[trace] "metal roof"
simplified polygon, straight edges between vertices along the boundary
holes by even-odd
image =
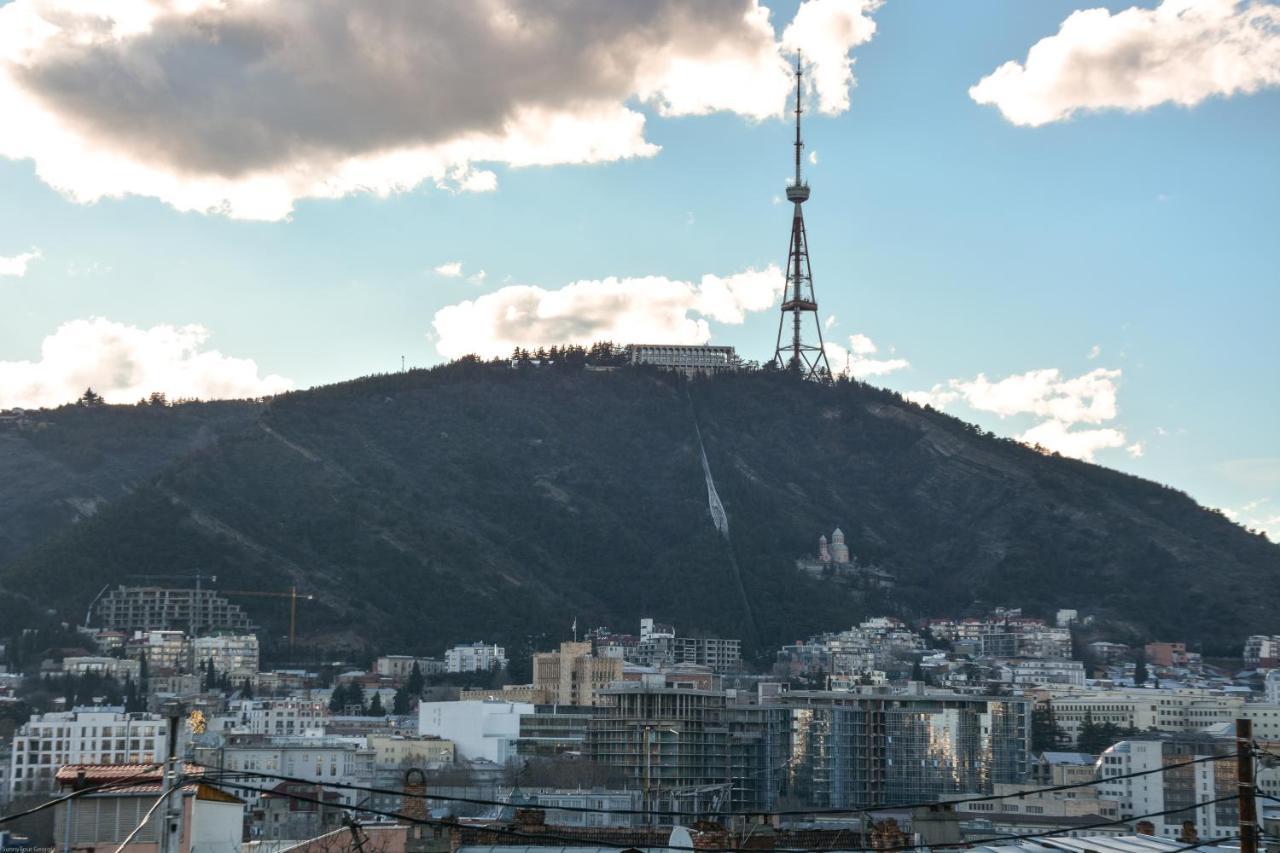
[[[1057,851],[1073,851],[1077,853],[1171,853],[1185,848],[1185,842],[1145,835],[1136,834],[1119,836],[1092,835],[1077,837],[1055,837],[1042,842],[1030,841],[1005,844],[976,845],[970,850],[991,853],[1051,853]],[[1239,847],[1207,844],[1197,849],[1201,851],[1226,851],[1237,853]]]

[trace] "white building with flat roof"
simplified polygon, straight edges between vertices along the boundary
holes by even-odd
[[[467,645],[458,645],[448,650],[445,655],[446,671],[452,673],[490,671],[504,668],[506,664],[505,648],[499,646],[477,642]]]
[[[481,701],[425,702],[419,705],[419,734],[436,737],[454,742],[456,760],[460,762],[488,761],[501,766],[516,758],[516,744],[520,734],[520,716],[534,714],[535,706],[531,703],[486,700]]]
[[[222,634],[195,638],[191,641],[193,665],[197,669],[206,666],[211,661],[216,672],[239,677],[248,677],[258,673],[260,656],[258,637],[253,634]]]
[[[167,722],[160,714],[126,713],[122,707],[106,706],[34,715],[18,729],[13,738],[8,792],[11,797],[35,793],[45,793],[57,789],[56,774],[61,766],[69,764],[149,764],[166,761],[167,755]]]

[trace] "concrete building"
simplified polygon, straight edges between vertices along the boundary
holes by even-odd
[[[9,796],[51,792],[57,788],[56,774],[61,766],[72,764],[150,764],[167,760],[167,722],[159,715],[125,712],[122,707],[96,707],[34,715],[16,731],[13,740]]]
[[[407,655],[386,655],[376,659],[373,670],[380,677],[393,679],[398,682],[408,679],[411,675],[415,664],[423,676],[446,673],[446,662],[440,659],[419,657]]]
[[[309,730],[319,730],[324,728],[332,718],[326,702],[297,698],[276,699],[248,699],[232,700],[226,713],[209,719],[209,730],[218,733],[284,736],[303,735]]]
[[[650,365],[679,372],[689,376],[712,374],[738,370],[742,366],[734,348],[730,346],[690,345],[666,345],[632,344],[625,348],[632,365]]]
[[[1244,705],[1243,698],[1224,695],[1216,691],[1196,689],[1164,690],[1136,688],[1117,690],[1054,691],[1050,699],[1057,724],[1075,742],[1087,715],[1097,724],[1112,723],[1122,728],[1140,731],[1187,732],[1234,720]]]
[[[934,694],[791,692],[760,702],[722,691],[687,690],[653,687],[642,683],[609,688],[610,702],[590,724],[589,739],[592,760],[621,771],[635,787],[650,791],[651,804],[701,810],[714,795],[738,810],[773,810],[782,794],[816,808],[855,808],[889,802],[915,802],[973,790],[989,793],[994,782],[1025,783],[1028,771],[1029,703],[1025,700]]]
[[[496,701],[459,701],[455,702],[424,702],[419,705],[419,734],[452,741],[455,746],[455,759],[460,762],[487,762],[501,766],[516,758],[521,715],[534,713],[534,705],[527,703]]]
[[[1144,645],[1144,653],[1146,661],[1149,665],[1168,668],[1175,667],[1184,667],[1188,665],[1190,660],[1184,643],[1162,642],[1154,642]]]
[[[591,721],[599,712],[598,708],[568,705],[538,705],[532,714],[525,714],[520,716],[518,750],[522,757],[551,757],[565,755],[580,756],[588,753],[588,732]]]
[[[97,791],[60,803],[53,809],[54,850],[90,852],[117,848],[146,815],[162,788],[162,773],[157,769],[154,774],[142,777],[130,786]],[[182,830],[175,853],[239,853],[245,801],[198,781],[199,771],[191,767],[197,779],[181,788]],[[101,784],[142,772],[145,768],[135,765],[84,766],[71,764],[58,772],[57,781],[62,792],[71,792],[82,772],[88,784]],[[164,815],[157,810],[147,821],[129,844],[122,849],[128,853],[158,853]]]
[[[455,757],[455,746],[452,741],[435,737],[411,736],[385,734],[370,734],[367,739],[369,747],[375,751],[374,760],[376,768],[434,768],[453,765]]]
[[[506,664],[505,650],[499,646],[477,642],[469,645],[458,645],[446,651],[445,658],[446,671],[452,673],[490,671],[505,668]]]
[[[615,658],[593,656],[590,642],[563,642],[558,652],[539,653],[534,655],[532,663],[535,690],[541,693],[540,704],[595,706],[600,691],[614,682],[621,680],[623,675],[623,661]]]
[[[178,589],[119,586],[101,599],[96,606],[97,621],[103,629],[127,632],[162,630],[179,630],[194,635],[219,630],[252,633],[256,628],[240,607],[209,589]]]
[[[368,747],[365,737],[344,737],[328,735],[274,736],[232,734],[223,736],[221,746],[199,746],[194,749],[195,758],[200,764],[230,771],[246,770],[277,774],[303,779],[310,783],[331,783],[368,787],[373,783],[375,751]],[[255,801],[260,792],[253,789],[265,787],[260,780],[240,780],[235,783],[237,795],[250,802]],[[354,805],[361,795],[358,791],[340,790],[340,803],[349,806]]]
[[[1252,635],[1246,641],[1243,652],[1243,659],[1246,667],[1257,669],[1273,669],[1280,668],[1280,635]]]
[[[191,672],[191,648],[186,636],[179,630],[158,630],[136,631],[131,638],[126,641],[126,656],[134,659],[145,658],[150,671],[165,670],[180,672]]]
[[[72,676],[82,676],[93,674],[113,678],[121,682],[131,680],[136,683],[140,680],[141,661],[133,659],[97,656],[72,656],[63,659],[63,673]]]
[[[219,674],[229,675],[234,678],[251,677],[259,671],[259,644],[257,636],[253,634],[222,634],[213,636],[196,637],[191,642],[193,667],[199,669],[211,661],[214,669]]]
[[[1270,704],[1280,704],[1280,670],[1272,670],[1267,673],[1264,682],[1264,686],[1266,702]]]
[[[1189,734],[1146,736],[1120,742],[1107,749],[1099,758],[1098,767],[1100,780],[1097,789],[1101,797],[1119,802],[1121,816],[1148,815],[1174,809],[1178,810],[1164,816],[1145,818],[1153,823],[1156,837],[1175,838],[1181,834],[1184,821],[1192,821],[1200,839],[1233,835],[1238,825],[1237,803],[1232,800],[1193,808],[1193,804],[1228,797],[1236,792],[1237,781],[1235,763],[1230,759],[1187,764],[1195,758],[1218,755],[1235,756],[1233,739]],[[1164,767],[1166,771],[1112,782],[1107,779]]]
[[[1085,687],[1085,674],[1082,662],[1071,660],[1029,659],[1010,662],[1007,666],[1009,682],[1017,686],[1032,687],[1052,685],[1066,685],[1078,687]]]

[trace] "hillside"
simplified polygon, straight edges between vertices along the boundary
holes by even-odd
[[[822,387],[763,372],[688,383],[646,370],[523,369],[465,362],[431,370],[365,379],[282,396],[231,428],[230,422],[153,472],[138,470],[142,484],[0,568],[2,587],[78,615],[101,586],[132,573],[216,573],[222,588],[282,590],[295,583],[318,600],[300,605],[299,630],[312,653],[378,649],[437,653],[447,643],[485,638],[519,646],[531,635],[565,636],[571,622],[632,630],[641,615],[653,615],[685,629],[741,636],[758,650],[850,623],[866,612],[942,615],[1013,604],[1044,613],[1065,605],[1106,611],[1144,636],[1186,640],[1210,651],[1235,652],[1246,634],[1274,628],[1280,549],[1171,489],[1093,465],[1042,454],[855,382]],[[799,574],[793,561],[814,551],[816,536],[840,525],[854,554],[897,575],[896,591],[873,596]],[[731,530],[728,543],[712,527],[694,427],[695,413]],[[286,609],[268,599],[245,599],[251,612],[278,632]],[[26,451],[4,448],[5,465],[46,452],[30,437]],[[17,499],[0,479],[0,507]],[[176,406],[162,416],[196,419]],[[101,466],[125,464],[104,451]],[[111,409],[84,415],[110,422]]]

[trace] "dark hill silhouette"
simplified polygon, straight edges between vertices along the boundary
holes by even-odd
[[[243,404],[216,429],[160,466],[139,464],[138,485],[0,567],[0,587],[78,619],[98,589],[131,573],[215,573],[222,588],[281,590],[295,584],[318,599],[300,606],[300,640],[318,654],[350,649],[438,653],[446,643],[485,639],[521,646],[529,636],[564,637],[572,621],[632,631],[641,615],[653,615],[684,630],[744,637],[758,653],[817,631],[846,627],[864,614],[960,615],[977,607],[1017,606],[1046,615],[1063,606],[1102,613],[1132,627],[1137,637],[1184,640],[1209,652],[1237,654],[1245,635],[1274,628],[1280,548],[1172,489],[1084,462],[1049,456],[863,384],[843,382],[823,387],[769,371],[688,382],[646,369],[585,370],[578,366],[511,367],[468,360],[434,369],[363,379],[277,397],[259,409]],[[892,572],[899,582],[891,593],[871,593],[802,575],[793,564],[839,525],[856,557]],[[74,436],[57,426],[0,457],[6,467],[120,431],[121,406],[83,412]],[[696,416],[729,526],[728,542],[713,528],[694,426]],[[254,616],[279,632],[287,608],[270,599],[244,599]],[[0,505],[16,500],[0,478]],[[165,410],[171,418],[196,418],[179,407]],[[106,452],[97,464],[124,465]]]

